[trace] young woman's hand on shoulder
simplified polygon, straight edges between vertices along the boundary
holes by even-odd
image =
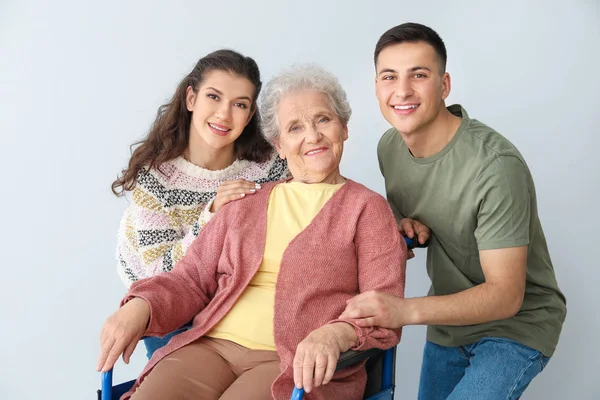
[[[213,202],[209,211],[213,213],[217,212],[224,205],[232,201],[241,199],[248,195],[254,194],[257,190],[261,188],[259,184],[241,179],[238,180],[226,181],[221,184],[217,190],[217,194]]]

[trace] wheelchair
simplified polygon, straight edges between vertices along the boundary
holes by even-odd
[[[387,350],[371,349],[364,351],[348,351],[341,354],[336,367],[336,371],[346,368],[366,359],[367,381],[364,396],[364,400],[393,400],[395,387],[395,361],[396,347]],[[113,386],[112,381],[113,370],[101,373],[101,389],[97,391],[97,400],[117,400],[134,385],[135,380],[133,380]],[[304,397],[304,389],[298,389],[294,387],[291,400],[302,400]]]
[[[336,367],[336,371],[346,368],[366,359],[367,381],[364,396],[364,400],[393,400],[394,396],[395,382],[395,361],[396,347],[384,351],[379,349],[371,349],[364,351],[348,351],[341,354]],[[97,391],[97,400],[117,400],[134,385],[135,379],[115,386],[112,385],[112,370],[102,373],[101,380],[101,389]],[[405,236],[404,238],[408,249],[417,248],[423,248],[427,247],[429,243],[420,244],[416,239],[416,237],[412,239]],[[302,400],[304,396],[304,389],[298,389],[294,387],[291,400]]]

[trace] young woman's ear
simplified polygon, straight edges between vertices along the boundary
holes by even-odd
[[[197,95],[192,87],[193,86],[188,86],[186,90],[186,106],[189,112],[193,111]]]

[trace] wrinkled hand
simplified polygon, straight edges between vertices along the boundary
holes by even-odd
[[[411,239],[416,235],[419,243],[423,244],[429,239],[431,232],[429,228],[420,222],[416,220],[409,218],[403,218],[398,224],[399,231],[401,235],[404,235]],[[414,253],[412,249],[407,251],[407,259],[411,259],[414,257]]]
[[[352,319],[357,325],[362,327],[375,326],[385,328],[396,329],[401,327],[410,323],[411,319],[411,312],[404,299],[392,295],[384,292],[374,291],[367,291],[356,296],[348,300],[346,308],[339,318],[342,319]]]
[[[334,374],[340,353],[350,349],[356,342],[358,338],[352,326],[343,322],[325,325],[311,332],[303,341],[298,344],[293,362],[294,374],[294,382],[297,388],[303,388],[308,394],[315,387],[329,383]]]
[[[241,199],[250,194],[254,194],[256,190],[262,188],[259,184],[241,179],[237,180],[225,181],[219,187],[215,198],[209,211],[213,213],[218,211],[224,205],[232,201]]]
[[[110,370],[114,365],[121,354],[123,354],[123,361],[128,364],[131,356],[137,344],[143,335],[145,331],[150,318],[150,310],[146,301],[140,298],[133,298],[117,311],[110,316],[103,325],[100,337],[101,349],[97,366],[97,370],[105,372]]]

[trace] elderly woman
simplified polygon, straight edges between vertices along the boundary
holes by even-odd
[[[345,93],[334,76],[317,67],[306,66],[292,69],[276,77],[267,85],[262,98],[263,133],[287,162],[292,176],[290,180],[265,184],[262,189],[246,199],[228,204],[205,226],[184,257],[170,273],[135,282],[122,302],[122,307],[105,322],[101,336],[101,352],[98,368],[105,371],[111,368],[121,353],[126,363],[142,335],[162,336],[193,319],[193,328],[176,336],[154,355],[125,399],[289,399],[294,384],[305,389],[308,399],[361,399],[366,381],[365,363],[333,373],[339,354],[349,349],[390,348],[399,342],[400,330],[360,327],[352,320],[338,318],[345,308],[347,300],[364,291],[377,290],[403,297],[407,248],[400,237],[391,211],[385,199],[367,188],[342,176],[339,167],[351,112]]]

